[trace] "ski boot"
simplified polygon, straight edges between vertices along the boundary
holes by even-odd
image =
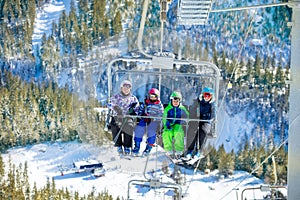
[[[129,147],[124,147],[124,155],[130,155],[131,151],[131,148]]]
[[[193,152],[192,151],[188,151],[185,157],[186,160],[188,160],[192,159],[192,154]]]
[[[117,151],[119,155],[123,154],[123,150],[122,146],[118,146],[117,149]]]
[[[175,154],[175,158],[176,160],[181,161],[183,154],[184,153],[180,151],[176,151]]]
[[[201,153],[199,151],[197,152],[196,152],[193,158],[195,159],[199,159],[201,157]]]
[[[140,142],[135,142],[135,145],[132,151],[132,155],[134,156],[138,156],[139,154],[140,146]]]
[[[152,148],[153,147],[147,144],[145,150],[143,152],[143,156],[148,156],[149,155]]]

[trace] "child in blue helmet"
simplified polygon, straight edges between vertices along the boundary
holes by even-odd
[[[200,157],[200,153],[199,151],[203,148],[203,144],[207,135],[211,133],[211,126],[210,122],[206,121],[201,121],[204,120],[210,120],[214,118],[214,104],[213,95],[214,93],[212,88],[206,87],[205,86],[202,91],[195,103],[193,108],[191,109],[197,111],[195,114],[191,114],[192,118],[196,118],[200,119],[200,123],[196,123],[195,127],[192,121],[189,127],[188,138],[187,143],[188,149],[186,157],[189,159],[193,157]],[[197,138],[199,143],[197,150],[196,146]]]
[[[140,146],[143,136],[147,129],[147,144],[145,149],[142,154],[147,156],[150,152],[155,143],[156,139],[156,131],[158,127],[159,125],[160,127],[160,119],[156,119],[153,117],[157,117],[161,118],[163,114],[164,109],[162,104],[159,98],[159,90],[155,88],[153,88],[149,90],[148,95],[144,102],[144,103],[141,104],[139,108],[138,115],[142,117],[138,124],[136,126],[134,132],[135,136],[134,137],[134,147],[132,152],[134,156],[139,154]],[[146,117],[149,116],[149,118]]]
[[[184,130],[182,126],[185,122],[180,119],[184,118],[188,118],[189,117],[189,113],[185,107],[185,106],[181,105],[182,97],[181,93],[179,92],[173,92],[170,97],[170,101],[167,107],[165,108],[163,118],[164,127],[162,135],[163,143],[164,148],[167,153],[176,157],[181,156],[184,150]]]

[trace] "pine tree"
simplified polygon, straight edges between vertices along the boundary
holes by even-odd
[[[265,158],[266,153],[265,150],[264,146],[260,146],[260,147],[256,149],[255,154],[256,166],[257,170],[255,171],[253,175],[254,175],[259,178],[262,178],[264,174],[263,165],[261,165],[261,164]],[[258,167],[259,166],[261,167]]]
[[[257,84],[260,84],[261,82],[260,78],[261,76],[261,72],[260,72],[262,68],[261,63],[260,57],[258,53],[256,55],[255,61],[253,66],[254,68],[254,79],[255,79]]]
[[[283,73],[282,66],[280,65],[276,67],[275,80],[276,85],[278,88],[282,88],[285,84],[285,78]]]
[[[2,183],[4,179],[5,169],[5,165],[3,161],[3,159],[0,153],[0,185]]]
[[[285,151],[284,146],[281,146],[279,150],[276,153],[276,166],[278,178],[278,183],[276,184],[286,184],[287,182],[287,174],[288,158],[288,154],[286,150]]]
[[[232,149],[231,153],[227,154],[225,151],[224,145],[222,144],[219,148],[218,152],[218,156],[219,160],[218,165],[219,173],[226,176],[233,174],[234,166],[234,153]]]
[[[192,41],[190,37],[188,37],[187,36],[186,41],[183,51],[184,56],[187,60],[192,54]]]
[[[113,35],[116,35],[122,32],[122,20],[120,11],[118,10],[115,15],[113,20],[112,21],[112,29]]]

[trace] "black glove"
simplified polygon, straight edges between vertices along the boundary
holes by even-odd
[[[144,120],[148,125],[151,121],[151,119],[149,118],[144,118]]]
[[[130,115],[136,115],[136,114],[133,107],[130,107],[128,113]]]
[[[135,102],[130,104],[130,108],[132,108],[136,107],[137,103],[138,102]]]
[[[145,113],[146,114],[141,115],[144,116],[143,119],[148,125],[151,121],[151,118],[144,117],[149,115]]]
[[[174,124],[181,124],[181,120],[175,120]]]

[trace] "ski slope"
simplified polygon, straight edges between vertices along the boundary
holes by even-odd
[[[175,167],[168,161],[168,166],[169,174],[164,174],[161,170],[165,157],[161,148],[152,151],[149,158],[149,164],[144,175],[146,158],[138,158],[134,157],[130,160],[124,159],[120,159],[116,152],[115,147],[111,144],[107,144],[100,147],[76,142],[69,142],[67,143],[57,142],[53,144],[48,143],[11,149],[6,154],[2,154],[4,163],[8,163],[9,157],[14,164],[18,166],[27,162],[31,187],[35,182],[39,188],[46,185],[47,180],[54,178],[55,182],[57,188],[68,188],[69,191],[79,191],[80,197],[92,191],[97,192],[101,192],[105,190],[115,198],[122,197],[127,200],[128,190],[132,199],[172,199],[174,194],[173,190],[168,188],[152,189],[148,187],[140,185],[132,185],[129,192],[128,182],[133,180],[146,181],[156,176],[162,183],[175,183],[170,176]],[[263,185],[263,181],[252,176],[245,172],[239,171],[235,171],[233,176],[227,178],[219,177],[216,170],[207,174],[201,171],[196,171],[195,175],[193,170],[181,168],[183,174],[185,174],[185,181],[181,186],[184,200],[199,199],[207,199],[214,200],[218,199],[231,200],[241,196],[241,192],[246,188],[259,187]],[[100,177],[96,177],[89,171],[77,173],[73,170],[73,161],[88,160],[91,159],[102,160],[105,170],[105,176]],[[243,193],[247,199],[262,198],[266,193],[256,190],[251,190]],[[62,175],[60,170],[63,166],[64,171]],[[156,160],[156,152],[158,156]],[[288,192],[283,190],[284,193]]]

